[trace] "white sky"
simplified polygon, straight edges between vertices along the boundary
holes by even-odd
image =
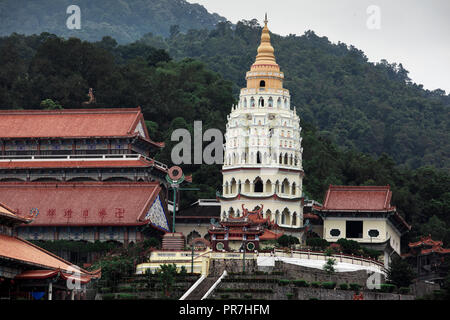
[[[234,23],[243,19],[250,20],[256,17],[261,23],[267,11],[269,20],[269,28],[274,33],[282,35],[294,34],[301,35],[307,30],[311,29],[320,36],[326,36],[331,42],[335,43],[339,41],[350,44],[363,51],[371,62],[377,62],[384,58],[391,63],[402,63],[404,68],[410,72],[409,76],[413,82],[424,85],[425,89],[433,90],[439,88],[450,94],[450,0],[275,0],[187,0],[188,2],[201,4],[210,12],[215,12]],[[380,29],[369,29],[366,24],[374,12],[367,13],[368,7],[375,5],[380,9]]]

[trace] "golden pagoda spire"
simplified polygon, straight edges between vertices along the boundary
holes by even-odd
[[[259,47],[258,48],[258,53],[256,59],[255,64],[270,65],[276,65],[276,61],[274,53],[274,49],[271,44],[269,30],[267,24],[268,24],[267,13],[266,13],[264,21],[265,25],[262,31],[261,39],[261,43]]]

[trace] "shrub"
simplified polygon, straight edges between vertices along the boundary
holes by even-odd
[[[290,282],[290,280],[286,279],[281,279],[278,281],[280,285],[284,286],[289,284]]]
[[[353,240],[348,240],[344,238],[342,238],[338,240],[337,243],[338,244],[341,246],[343,253],[347,254],[351,254],[358,255],[361,247],[359,243]]]
[[[342,290],[348,290],[349,287],[347,283],[343,283],[339,285],[339,288]]]
[[[323,288],[328,289],[334,289],[336,287],[336,283],[334,282],[323,282],[322,285]]]
[[[118,299],[125,300],[135,300],[137,299],[137,295],[133,294],[125,293],[119,293],[117,296]]]
[[[107,294],[103,294],[102,297],[103,300],[113,300],[115,298],[115,294],[111,293],[105,293]]]
[[[359,291],[361,287],[361,285],[356,283],[350,283],[349,286],[350,289],[354,291]]]
[[[99,289],[100,293],[111,293],[112,289],[111,291],[111,288],[107,287],[103,287]]]
[[[295,286],[300,287],[309,287],[309,286],[308,282],[302,279],[298,279],[300,280],[294,280],[292,281]]]
[[[387,293],[391,293],[395,290],[396,286],[392,284],[381,284],[380,286],[380,290],[383,292]]]
[[[288,300],[292,300],[293,298],[293,294],[291,293],[287,293],[286,296]]]
[[[398,289],[398,293],[401,294],[408,294],[410,292],[410,288],[408,287],[401,287]]]
[[[244,298],[247,299],[252,299],[252,295],[250,294],[244,294]]]
[[[118,292],[133,292],[134,290],[134,288],[130,285],[120,285],[122,286],[118,286]]]
[[[326,248],[329,244],[327,240],[320,238],[308,238],[310,239],[306,239],[306,245],[311,247],[315,249],[319,249],[322,250]]]
[[[311,282],[311,287],[315,288],[319,288],[321,284],[319,283],[321,282]]]
[[[287,247],[294,244],[298,244],[300,243],[298,238],[293,236],[287,235],[282,235],[281,237],[277,239],[277,243],[280,245],[284,247]]]

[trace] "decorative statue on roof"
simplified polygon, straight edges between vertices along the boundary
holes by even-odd
[[[81,105],[85,106],[93,104],[97,103],[96,102],[96,101],[95,97],[93,93],[93,88],[89,88],[89,94],[88,92],[89,101],[83,102],[83,104]]]

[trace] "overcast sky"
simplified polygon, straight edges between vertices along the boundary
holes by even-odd
[[[440,88],[450,94],[450,0],[275,0],[186,0],[190,3],[201,3],[208,11],[217,13],[234,23],[243,19],[249,20],[255,18],[262,22],[265,12],[268,13],[269,27],[272,32],[282,35],[294,34],[301,35],[307,30],[311,29],[320,36],[326,36],[333,43],[342,42],[353,45],[364,52],[371,62],[377,62],[384,58],[391,63],[402,63],[404,68],[410,71],[409,77],[418,84],[423,84],[426,89],[432,90]]]

